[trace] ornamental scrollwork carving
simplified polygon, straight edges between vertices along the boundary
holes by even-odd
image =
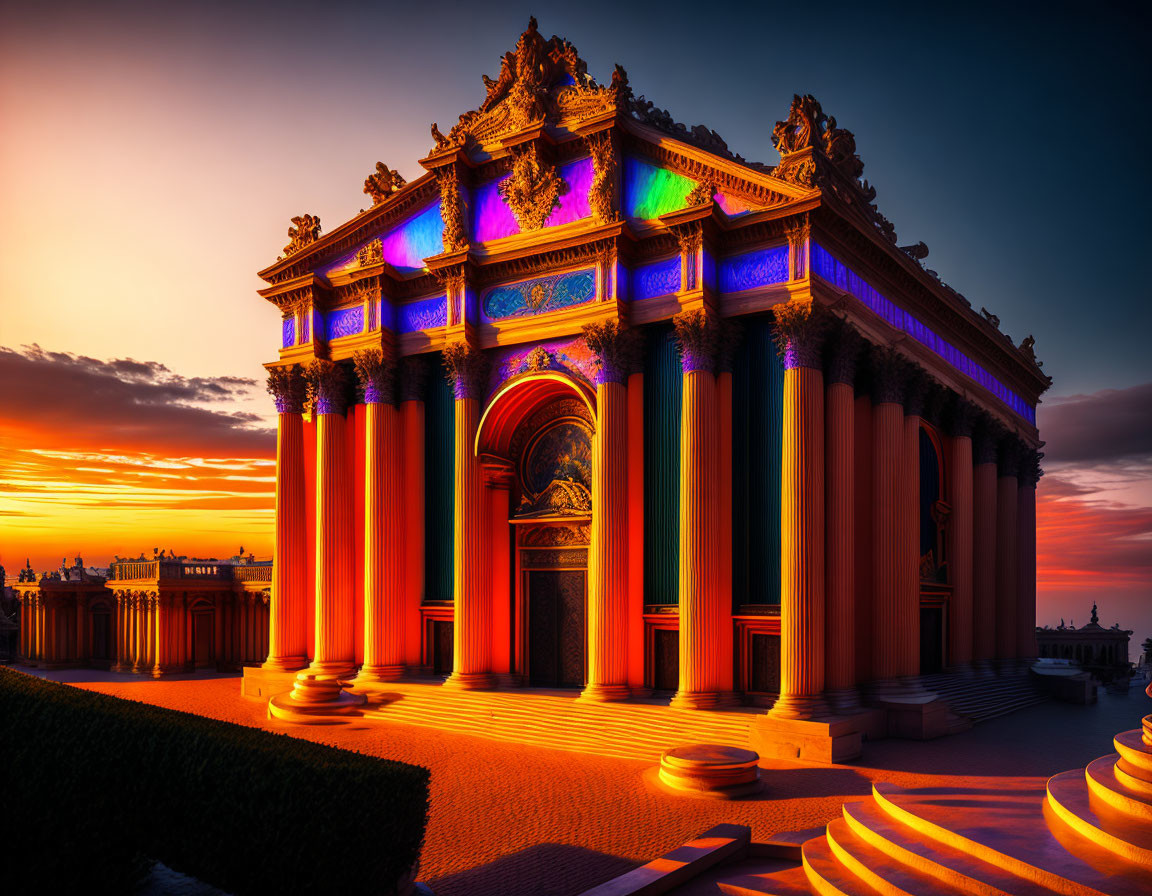
[[[467,247],[468,240],[458,172],[454,166],[448,166],[436,172],[440,191],[440,203],[441,215],[444,226],[443,243],[445,252],[453,252]]]
[[[368,348],[353,353],[353,365],[364,393],[365,404],[379,403],[394,404],[396,399],[397,365],[394,357],[379,348]]]
[[[383,262],[382,240],[378,238],[369,242],[357,252],[356,260],[359,267],[367,267],[378,264]]]
[[[374,206],[378,205],[394,193],[398,191],[406,185],[406,181],[398,172],[391,169],[383,163],[378,161],[375,167],[375,172],[367,177],[364,183],[363,192],[371,197]]]
[[[551,526],[534,526],[526,529],[521,536],[520,545],[524,547],[552,547],[581,546],[590,544],[590,526],[555,525]]]
[[[343,366],[327,359],[315,359],[309,363],[304,373],[308,384],[308,403],[317,414],[343,414],[347,405],[347,378]]]
[[[288,229],[289,242],[283,249],[285,257],[291,256],[301,251],[320,238],[321,230],[320,217],[307,214],[291,218],[292,227]]]
[[[634,331],[624,327],[618,320],[607,320],[585,325],[582,330],[584,340],[595,357],[597,383],[624,383],[636,364],[636,339]]]
[[[277,413],[302,413],[307,396],[307,385],[300,365],[292,365],[269,369],[267,381],[267,390],[273,397]]]
[[[593,176],[589,191],[588,200],[595,224],[613,223],[619,219],[619,214],[616,204],[616,189],[617,167],[616,155],[611,135],[607,131],[589,136],[586,140],[593,164]]]
[[[551,214],[559,205],[560,196],[567,190],[567,185],[559,175],[555,167],[541,160],[539,150],[534,142],[514,153],[511,175],[499,183],[499,192],[523,231],[534,231],[542,228]]]
[[[693,207],[711,203],[714,199],[717,189],[714,183],[710,180],[705,179],[698,182],[687,195],[686,200],[686,206]]]
[[[794,300],[774,307],[776,347],[786,369],[802,367],[817,369],[822,369],[822,353],[832,322],[831,317],[827,311],[812,300],[803,301]]]
[[[453,390],[455,399],[479,399],[483,390],[488,368],[488,361],[482,351],[464,341],[448,344],[442,351],[445,364],[446,377]]]
[[[719,337],[719,323],[715,315],[702,308],[698,308],[680,313],[673,318],[676,339],[679,347],[682,367],[685,372],[700,370],[714,371]]]

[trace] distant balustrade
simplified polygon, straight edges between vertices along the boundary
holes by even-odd
[[[119,581],[153,580],[162,578],[195,579],[214,579],[229,580],[233,578],[231,565],[208,561],[117,561],[110,564],[109,579]],[[262,567],[246,567],[254,571]],[[270,581],[270,571],[266,580]]]

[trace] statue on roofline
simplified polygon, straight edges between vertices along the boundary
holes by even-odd
[[[406,185],[406,180],[397,172],[392,170],[382,162],[378,161],[375,167],[375,173],[369,175],[364,183],[363,192],[371,197],[374,206],[379,204]]]

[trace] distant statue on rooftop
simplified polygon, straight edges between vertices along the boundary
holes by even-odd
[[[1091,623],[1098,624],[1097,604],[1094,601],[1092,608],[1091,617]]]

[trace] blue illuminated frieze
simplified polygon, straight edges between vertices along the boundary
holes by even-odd
[[[632,271],[630,297],[634,301],[675,294],[681,290],[681,257],[677,255],[669,258],[637,267]]]
[[[284,319],[282,322],[282,348],[288,348],[295,345],[295,318],[293,316]]]
[[[586,303],[594,299],[596,279],[594,268],[579,271],[563,273],[495,287],[483,294],[482,305],[484,316],[493,321],[545,313]]]
[[[719,264],[719,292],[730,293],[789,282],[789,251],[787,245],[778,247],[768,248],[720,259]]]
[[[397,331],[401,333],[415,332],[447,326],[447,315],[446,296],[440,295],[399,305],[396,310],[397,322]]]
[[[818,244],[812,244],[811,259],[813,273],[842,290],[851,294],[863,304],[892,326],[908,334],[940,356],[951,366],[989,390],[1020,416],[1035,424],[1035,408],[971,358],[937,334],[912,315],[892,302]]]
[[[364,308],[362,304],[348,308],[337,309],[328,313],[326,323],[326,339],[330,341],[336,339],[359,334],[364,331]]]

